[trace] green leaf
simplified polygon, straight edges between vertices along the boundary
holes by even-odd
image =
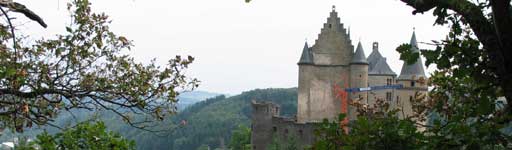
[[[6,72],[6,76],[12,76],[16,75],[16,71],[17,73],[16,69],[12,68],[8,68]]]
[[[72,31],[72,30],[70,27],[66,27],[66,31],[71,33]]]

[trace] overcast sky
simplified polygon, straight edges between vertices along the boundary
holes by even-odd
[[[393,71],[399,74],[402,63],[395,48],[402,43],[409,42],[414,26],[419,42],[443,39],[448,31],[445,27],[433,26],[434,18],[431,12],[414,16],[410,7],[397,0],[254,0],[250,3],[246,3],[242,0],[91,0],[94,11],[107,13],[113,21],[111,29],[119,35],[123,35],[134,41],[135,46],[130,53],[139,61],[146,62],[155,57],[161,65],[176,55],[192,55],[197,59],[187,72],[191,76],[195,77],[202,81],[199,90],[222,93],[235,94],[257,88],[277,88],[296,87],[298,79],[298,66],[296,65],[305,41],[312,45],[334,4],[344,26],[350,26],[352,39],[354,46],[361,39],[366,56],[371,53],[371,43],[375,41],[379,42],[380,51],[387,60]],[[14,0],[24,4],[42,17],[49,26],[46,30],[22,17],[17,18],[18,24],[24,24],[20,29],[34,39],[44,36],[49,37],[53,35],[65,32],[64,25],[69,24],[70,20],[66,7],[67,0]],[[420,48],[426,48],[425,44],[420,44]]]

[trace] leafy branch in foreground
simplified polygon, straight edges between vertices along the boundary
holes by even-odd
[[[28,41],[24,38],[17,38],[17,53],[7,46],[7,40],[12,37],[8,26],[0,25],[0,128],[12,128],[21,133],[25,127],[32,127],[33,123],[40,125],[50,124],[52,120],[59,112],[77,108],[81,109],[96,110],[103,109],[111,111],[122,117],[129,124],[140,129],[148,129],[154,121],[162,120],[165,115],[176,113],[176,96],[183,90],[190,90],[198,86],[198,81],[185,76],[183,72],[195,59],[190,56],[185,58],[178,56],[168,61],[168,65],[161,67],[156,65],[154,59],[148,64],[138,63],[126,53],[133,45],[130,40],[122,36],[118,36],[110,31],[108,16],[104,14],[92,13],[89,0],[75,0],[67,6],[71,14],[72,22],[66,29],[67,33],[58,36],[54,39],[43,39],[35,41]],[[132,115],[140,115],[146,118],[134,121]]]

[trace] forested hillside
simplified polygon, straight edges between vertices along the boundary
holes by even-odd
[[[173,131],[159,136],[151,133],[136,131],[140,134],[128,134],[128,138],[136,140],[138,149],[163,149],[186,150],[194,150],[203,145],[208,145],[212,148],[216,148],[221,146],[222,140],[227,146],[231,130],[240,125],[250,126],[251,109],[250,104],[251,100],[262,101],[272,101],[281,105],[282,109],[282,115],[291,116],[296,113],[297,88],[290,88],[288,89],[259,89],[241,93],[243,94],[230,97],[220,96],[197,103],[187,108],[172,119],[175,125],[186,121],[186,124]],[[122,135],[127,132],[121,131]]]

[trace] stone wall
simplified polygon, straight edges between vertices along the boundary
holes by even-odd
[[[301,149],[311,145],[315,141],[314,130],[317,125],[316,123],[297,123],[294,118],[288,118],[280,117],[278,113],[280,108],[277,104],[266,102],[261,102],[261,103],[253,101],[252,104],[253,111],[252,114],[252,125],[251,142],[253,150],[266,150],[275,138],[277,140],[282,144],[291,143],[295,143],[298,148]]]
[[[379,99],[388,100],[391,103],[395,101],[397,97],[396,90],[394,89],[382,89],[384,90],[380,90],[372,91],[368,92],[368,103],[369,105],[373,105],[376,100]],[[396,76],[388,75],[369,75],[368,78],[368,85],[371,86],[381,86],[391,84],[396,84],[395,77]],[[389,100],[387,99],[387,93],[388,93],[392,94]]]
[[[305,66],[301,65],[300,68],[299,83],[298,108],[297,118],[299,123],[314,122],[319,122],[326,118],[332,120],[336,120],[341,111],[341,100],[336,97],[335,86],[344,87],[345,84],[349,84],[349,66],[331,66],[313,65]]]
[[[421,94],[426,94],[428,91],[428,86],[425,84],[418,83],[417,81],[412,79],[410,80],[405,80],[401,79],[403,80],[397,80],[397,83],[403,85],[403,88],[396,90],[397,97],[397,101],[391,105],[394,108],[398,108],[404,111],[402,112],[404,113],[399,113],[399,116],[404,117],[406,117],[412,115],[413,113],[411,100],[416,99],[416,93]]]

